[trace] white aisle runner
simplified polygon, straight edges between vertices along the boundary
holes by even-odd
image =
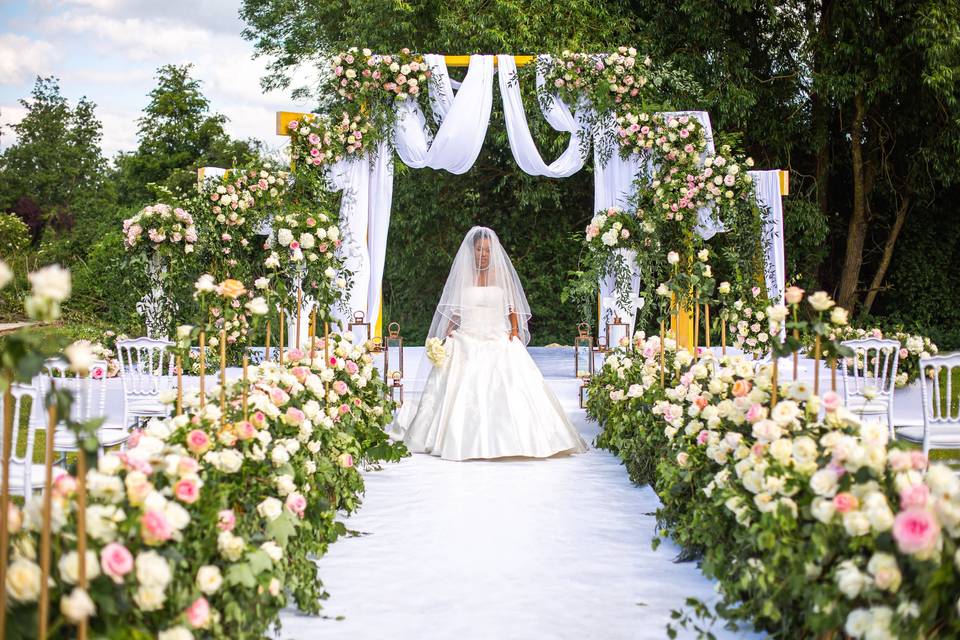
[[[651,489],[634,487],[616,457],[593,447],[586,454],[562,459],[452,462],[420,454],[365,475],[366,495],[362,508],[345,522],[348,528],[365,534],[339,540],[319,563],[320,576],[331,595],[319,618],[284,612],[280,639],[344,638],[439,639],[665,638],[671,609],[681,608],[688,596],[713,599],[713,588],[693,563],[673,564],[678,549],[667,540],[657,551],[650,550],[658,501]],[[577,406],[577,381],[572,378],[572,349],[531,349],[531,353],[587,441],[592,443],[598,429]],[[717,637],[738,637],[716,628]],[[406,371],[416,371],[415,363],[408,362]]]

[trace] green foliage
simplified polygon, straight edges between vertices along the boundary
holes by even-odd
[[[11,214],[0,214],[0,258],[9,259],[18,255],[25,250],[30,240],[29,228],[18,217]]]

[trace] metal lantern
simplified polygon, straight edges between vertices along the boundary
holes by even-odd
[[[580,323],[578,326],[578,335],[574,338],[575,360],[575,375],[579,378],[588,378],[592,376],[594,372],[593,339],[590,333],[590,328],[588,323]]]
[[[361,327],[365,333],[364,342],[371,340],[371,324],[365,320],[365,315],[363,311],[355,311],[353,317],[353,321],[348,324],[348,331],[354,335],[354,341],[356,341],[357,334],[356,333],[355,327]]]
[[[617,347],[620,343],[621,339],[625,338],[629,338],[629,325],[621,320],[619,316],[615,315],[612,321],[606,322],[606,342],[607,348],[612,349]]]
[[[398,378],[393,378],[390,385],[388,385],[390,393],[390,399],[396,403],[398,408],[402,406],[404,401],[404,394],[402,381]]]
[[[403,339],[400,333],[400,325],[396,322],[391,322],[388,327],[388,335],[383,339],[384,347],[384,382],[391,385],[391,380],[399,384],[402,379],[404,374]]]
[[[581,385],[579,389],[579,404],[580,408],[586,408],[587,397],[587,393],[590,381],[590,378],[583,378]]]
[[[599,353],[601,354],[607,352],[607,344],[605,336],[598,336],[594,344],[593,349],[594,353]]]

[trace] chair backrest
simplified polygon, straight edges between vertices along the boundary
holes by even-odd
[[[960,352],[947,355],[939,355],[920,359],[921,396],[922,400],[924,421],[925,425],[934,424],[951,424],[960,425],[960,402],[955,406],[952,390],[952,378],[956,370],[960,368]]]
[[[844,341],[840,344],[854,350],[854,357],[842,359],[841,368],[845,402],[849,403],[852,397],[864,397],[866,388],[872,388],[878,398],[892,398],[897,374],[901,344],[897,340],[867,338]]]
[[[170,388],[174,373],[175,357],[166,349],[174,344],[170,341],[147,338],[138,338],[118,341],[116,345],[124,394],[130,396],[156,396],[163,390]]]
[[[40,400],[40,394],[37,389],[31,386],[14,383],[10,388],[13,399],[13,423],[10,466],[9,472],[11,480],[11,492],[25,496],[30,492],[32,471],[36,425],[27,419],[26,439],[23,454],[17,455],[20,442],[21,430],[21,418],[24,414],[24,401],[29,398],[35,407]],[[6,398],[6,394],[0,394],[0,416],[4,415]],[[3,447],[3,432],[0,428],[0,447]],[[15,480],[16,474],[20,474],[20,480]]]
[[[44,366],[42,397],[50,390],[51,380],[55,381],[58,388],[69,390],[73,396],[73,402],[71,406],[71,419],[76,422],[84,422],[94,418],[106,415],[106,399],[108,362],[101,360],[94,360],[91,364],[88,375],[79,378],[71,373],[69,363],[62,358],[55,358],[47,361]]]

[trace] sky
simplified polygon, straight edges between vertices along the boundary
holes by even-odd
[[[266,73],[266,59],[253,59],[253,44],[240,37],[244,24],[238,15],[240,0],[0,0],[0,124],[8,125],[19,121],[25,112],[17,100],[28,96],[37,76],[58,76],[62,93],[73,105],[84,95],[97,105],[96,113],[103,125],[103,150],[106,157],[137,148],[136,122],[147,102],[157,68],[164,64],[194,63],[193,76],[202,81],[201,89],[211,103],[211,109],[228,117],[227,132],[234,138],[258,138],[270,149],[282,147],[283,140],[275,135],[275,112],[279,110],[309,110],[310,105],[292,100],[286,91],[263,92],[259,81]],[[14,142],[13,132],[4,125],[0,145],[4,149]],[[311,70],[305,69],[298,76],[307,76]]]

